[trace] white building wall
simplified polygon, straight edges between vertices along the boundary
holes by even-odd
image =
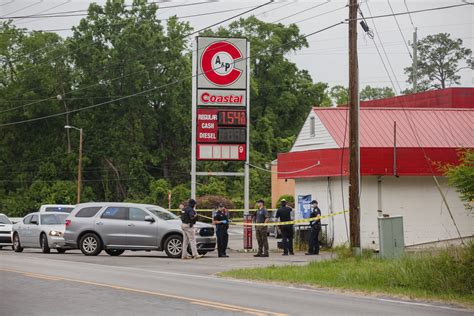
[[[317,115],[312,110],[306,120],[290,152],[304,151],[309,150],[323,149],[334,148],[338,148],[337,144]],[[314,134],[312,134],[311,129],[311,120],[314,119]]]
[[[382,177],[382,207],[383,213],[394,215],[402,215],[404,220],[405,245],[411,245],[457,238],[458,234],[440,195],[432,177]],[[311,194],[313,199],[317,199],[323,215],[333,212],[343,211],[340,177],[330,177],[328,186],[328,178],[297,179],[295,189],[295,201],[298,195]],[[370,176],[362,178],[361,207],[361,244],[363,248],[378,248],[378,242],[377,211],[378,207],[377,186],[377,176]],[[454,188],[449,187],[445,178],[439,177],[438,179],[462,236],[474,236],[474,216],[468,213]],[[347,243],[346,223],[342,214],[330,219],[324,219],[322,223],[328,223],[328,237],[333,237],[335,245]],[[348,180],[345,176],[343,180],[344,200],[344,207],[348,210]],[[349,225],[349,216],[346,214],[347,228]]]

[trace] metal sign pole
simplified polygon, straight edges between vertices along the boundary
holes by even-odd
[[[196,97],[197,91],[197,81],[198,77],[197,70],[197,51],[198,47],[197,42],[197,38],[195,38],[193,42],[192,65],[192,73],[194,77],[192,79],[192,125],[191,148],[191,198],[194,199],[196,198],[196,160],[197,156],[196,149],[196,140],[197,118],[197,101]]]
[[[246,63],[247,72],[246,85],[246,114],[247,118],[246,131],[246,161],[244,171],[244,215],[248,215],[249,213],[250,176],[249,171],[249,165],[250,159],[249,161],[250,143],[250,57],[249,59],[250,53],[250,43],[251,42],[247,41],[247,50],[246,54],[247,58]]]

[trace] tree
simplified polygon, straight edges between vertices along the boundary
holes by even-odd
[[[365,88],[360,91],[360,99],[364,101],[381,99],[385,98],[394,97],[395,93],[393,92],[392,88],[388,87],[372,87],[368,84]]]
[[[348,88],[345,87],[341,85],[336,85],[331,88],[329,94],[337,106],[345,105],[348,104]]]
[[[418,52],[417,75],[417,91],[425,91],[431,89],[443,89],[459,83],[460,76],[459,71],[466,68],[472,68],[472,50],[462,46],[463,42],[461,39],[451,39],[449,33],[440,33],[433,35],[429,35],[416,43]],[[412,65],[405,68],[405,72],[408,76],[407,83],[412,84],[414,77],[414,71]]]
[[[473,210],[474,192],[474,151],[469,149],[459,151],[459,157],[460,165],[450,165],[442,166],[441,168],[448,179],[448,183],[453,186],[455,186],[457,190],[460,194],[461,199],[466,202],[466,208],[472,211]]]

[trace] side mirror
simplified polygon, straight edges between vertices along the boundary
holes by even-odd
[[[32,220],[31,219],[30,224],[37,225],[38,225],[38,221],[34,220]]]
[[[152,223],[156,222],[155,221],[155,219],[151,216],[147,215],[149,216],[145,216],[144,221]]]

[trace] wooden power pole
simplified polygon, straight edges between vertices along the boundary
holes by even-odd
[[[360,253],[360,210],[359,189],[360,181],[359,158],[359,94],[358,71],[357,40],[357,22],[358,0],[350,0],[349,13],[349,99],[348,101],[350,122],[349,127],[350,165],[349,180],[349,211],[350,227],[350,243],[354,253]]]

